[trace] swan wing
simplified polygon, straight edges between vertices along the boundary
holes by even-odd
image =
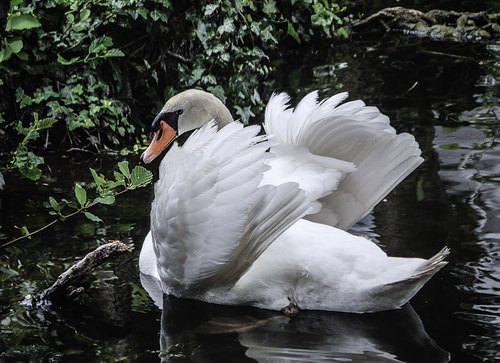
[[[307,217],[307,219],[345,229],[349,228],[366,215],[395,187],[423,161],[419,147],[413,136],[407,133],[397,134],[388,117],[384,115],[375,107],[366,106],[364,102],[358,100],[341,104],[347,97],[347,93],[340,93],[319,103],[316,91],[305,96],[294,110],[289,108],[289,96],[283,93],[273,95],[267,106],[265,116],[265,129],[272,144],[271,151],[276,152],[280,157],[293,155],[289,150],[293,150],[309,160],[314,158],[316,163],[324,166],[326,171],[321,184],[308,185],[305,181],[300,182],[301,187],[313,197],[318,197],[322,206],[320,211]],[[280,168],[276,168],[271,179],[286,178],[286,173],[280,173]],[[296,162],[300,162],[301,158],[295,155]],[[274,160],[275,165],[281,162]],[[338,163],[336,167],[330,163]],[[282,153],[283,148],[288,152]]]
[[[192,135],[181,148],[175,143],[162,162],[160,168],[160,179],[155,185],[155,199],[152,206],[151,219],[153,246],[157,259],[158,270],[165,292],[175,295],[192,295],[211,288],[233,284],[280,234],[309,211],[312,207],[304,192],[300,190],[297,183],[259,186],[265,172],[269,167],[265,162],[271,155],[265,151],[270,147],[263,136],[258,136],[260,126],[243,127],[239,122],[234,122],[217,131],[216,123],[210,122]]]

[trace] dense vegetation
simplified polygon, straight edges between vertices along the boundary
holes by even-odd
[[[0,100],[0,190],[4,187],[3,173],[16,173],[36,181],[45,173],[42,154],[48,150],[85,150],[99,153],[110,149],[117,151],[133,146],[144,137],[146,126],[165,100],[183,88],[198,87],[210,91],[227,103],[235,115],[245,122],[263,107],[262,94],[269,88],[272,71],[271,59],[284,51],[298,51],[307,43],[325,40],[330,44],[332,38],[347,37],[340,14],[344,11],[336,2],[329,0],[260,0],[206,0],[195,2],[160,0],[12,0],[2,2],[0,10],[0,88],[2,96]],[[51,201],[53,212],[63,219],[58,206]],[[76,200],[65,205],[79,206]]]
[[[274,0],[253,1],[249,0],[182,2],[173,3],[169,0],[11,0],[4,10],[0,56],[0,86],[3,96],[0,102],[0,123],[4,152],[15,152],[13,162],[25,176],[35,179],[41,174],[35,169],[44,162],[28,152],[26,141],[19,150],[19,142],[34,124],[35,111],[45,121],[44,128],[52,127],[49,135],[43,138],[44,147],[75,147],[99,151],[108,148],[119,149],[131,144],[143,133],[144,127],[164,100],[179,90],[189,87],[205,88],[230,104],[236,115],[245,121],[262,107],[261,93],[272,70],[268,57],[281,46],[296,46],[320,37],[347,36],[338,13],[342,10],[337,4],[328,0],[291,0],[278,3]],[[39,133],[29,135],[33,141]]]

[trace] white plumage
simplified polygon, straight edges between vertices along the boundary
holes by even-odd
[[[370,312],[397,308],[406,303],[445,262],[446,248],[429,260],[389,257],[374,243],[364,238],[354,236],[342,230],[351,226],[363,217],[403,179],[422,162],[418,145],[410,134],[396,134],[388,119],[374,107],[367,107],[361,100],[338,105],[348,96],[345,92],[318,103],[317,92],[305,96],[294,110],[288,108],[289,97],[284,94],[273,95],[266,109],[264,128],[267,135],[259,136],[260,126],[243,127],[239,122],[219,123],[217,119],[207,123],[203,121],[182,147],[174,144],[162,161],[151,212],[151,234],[146,239],[140,255],[140,272],[159,280],[164,293],[221,304],[242,304],[278,310],[292,302],[300,308],[354,312]],[[190,114],[181,116],[192,124],[197,124],[195,118],[206,119],[206,115]],[[184,105],[189,104],[192,90],[186,96],[178,95]],[[176,102],[170,100],[166,106],[176,109]],[[197,91],[195,102],[199,102],[201,91]]]

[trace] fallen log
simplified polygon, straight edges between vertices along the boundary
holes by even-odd
[[[113,241],[97,248],[93,251],[89,253],[82,259],[73,265],[59,276],[52,286],[45,290],[39,297],[39,301],[50,301],[51,304],[61,305],[83,293],[88,280],[92,273],[97,267],[110,260],[121,255],[132,252],[133,248],[119,241]]]
[[[447,40],[463,42],[475,42],[492,39],[496,39],[500,38],[500,13],[476,12],[462,12],[439,10],[432,10],[427,12],[401,7],[393,7],[383,9],[359,21],[352,23],[353,31],[385,32],[399,32],[413,36],[420,37],[426,37],[435,40]]]

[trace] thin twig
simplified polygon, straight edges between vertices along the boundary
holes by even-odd
[[[188,59],[179,54],[173,52],[168,50],[166,50],[165,53],[166,54],[173,58],[174,58],[182,62],[187,64],[191,64],[191,60]]]
[[[0,249],[8,246],[18,241],[32,236],[41,232],[51,226],[59,222],[64,221],[76,215],[81,213],[98,204],[98,202],[92,202],[86,206],[79,209],[67,215],[61,215],[61,219],[56,219],[46,225],[43,226],[34,231],[30,232],[27,234],[20,236],[1,245],[0,244]],[[114,194],[114,198],[130,190],[129,188],[126,188]]]

